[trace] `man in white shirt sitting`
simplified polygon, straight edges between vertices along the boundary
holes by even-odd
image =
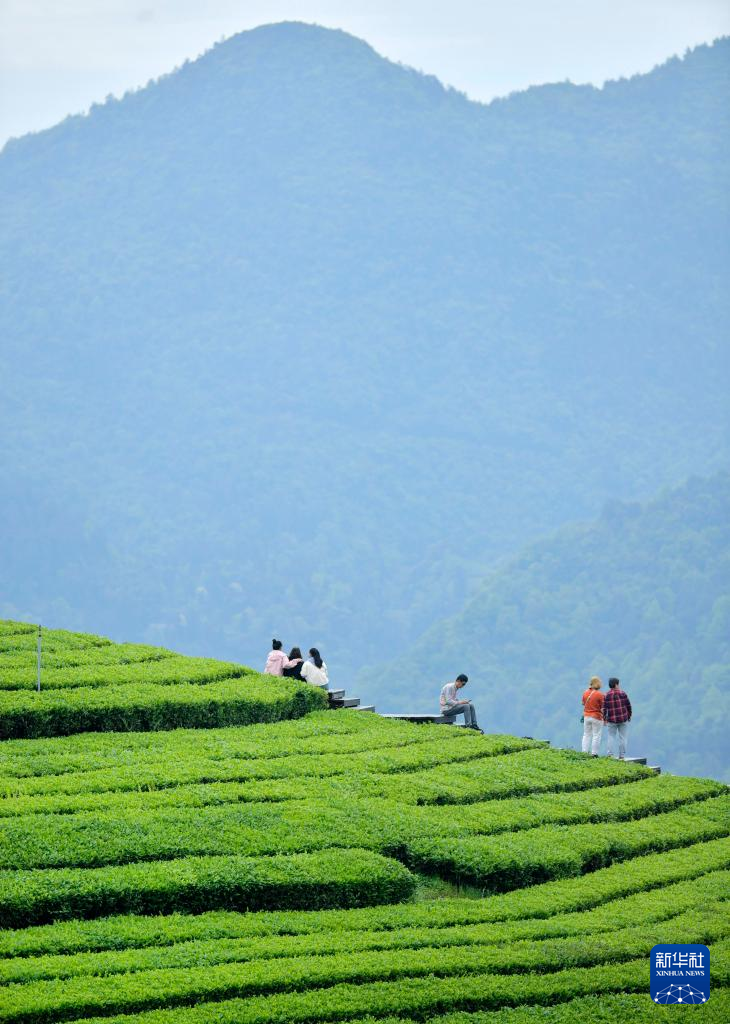
[[[463,713],[466,727],[482,732],[477,723],[475,710],[471,703],[468,699],[460,699],[457,692],[464,687],[468,681],[468,677],[464,674],[459,674],[454,682],[448,683],[441,689],[440,702],[441,715],[452,720]]]

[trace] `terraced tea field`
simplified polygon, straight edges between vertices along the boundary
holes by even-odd
[[[296,717],[327,703],[323,694],[282,679],[271,682],[246,667],[208,659],[181,656],[165,649],[136,644],[114,644],[101,636],[44,629],[42,647],[42,690],[36,694],[36,626],[0,620],[0,738],[64,735],[91,730],[169,729],[184,726],[203,728],[212,725],[244,724]]]
[[[591,758],[518,737],[479,735],[457,727],[419,726],[354,711],[317,709],[322,693],[231,666],[73,634],[57,634],[48,676],[57,672],[53,713],[27,685],[34,635],[6,622],[0,636],[0,700],[26,700],[24,735],[63,720],[61,698],[145,687],[133,674],[149,665],[152,691],[236,686],[244,724],[218,724],[218,701],[195,703],[194,728],[177,728],[168,706],[143,722],[146,731],[97,731],[0,742],[0,1022],[115,1022],[119,1024],[309,1024],[319,1021],[464,1024],[557,1024],[648,1021],[688,1011],[712,1023],[730,1020],[730,795],[715,781],[655,775],[641,766]],[[655,1006],[648,996],[649,951],[657,942],[703,942],[712,948],[713,991],[709,1004],[691,1009]],[[119,696],[106,722],[117,725],[123,702]]]

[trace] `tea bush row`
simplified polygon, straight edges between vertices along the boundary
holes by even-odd
[[[243,666],[211,659],[173,655],[156,659],[149,658],[127,662],[104,662],[57,668],[48,667],[42,671],[42,682],[41,695],[50,690],[67,690],[77,688],[136,685],[147,683],[158,686],[191,683],[202,685],[222,680],[257,675]],[[25,691],[36,689],[36,675],[34,669],[25,670],[12,666],[5,667],[0,657],[0,673],[1,709],[11,695],[19,696]]]
[[[15,635],[20,636],[37,632],[37,626],[32,624],[18,622],[13,620],[8,620],[0,619],[0,637],[4,638]]]
[[[377,747],[407,745],[433,739],[433,730],[408,728],[407,723],[385,723],[385,728],[376,728],[379,721],[376,716],[344,710],[336,716],[324,711],[313,712],[305,719],[280,722],[274,729],[265,724],[242,727],[213,728],[208,730],[180,729],[162,733],[132,732],[127,734],[89,733],[51,739],[9,740],[0,745],[0,776],[13,775],[19,777],[73,773],[90,769],[111,768],[124,764],[161,760],[194,750],[198,756],[222,760],[231,758],[258,759],[262,756],[278,757],[305,752],[310,755],[364,750]],[[463,730],[451,730],[452,735]]]
[[[724,838],[657,854],[645,855],[580,877],[546,883],[480,900],[460,899],[353,910],[337,910],[297,912],[269,911],[243,917],[218,910],[197,916],[175,914],[165,917],[118,916],[107,920],[63,922],[0,932],[0,956],[26,956],[161,945],[200,939],[315,934],[323,931],[339,933],[362,930],[391,930],[409,927],[447,927],[487,922],[546,921],[562,915],[582,912],[637,894],[661,893],[664,886],[695,879],[711,872],[730,869],[730,839]],[[115,869],[101,869],[112,874]],[[41,872],[27,872],[31,877]]]
[[[97,666],[120,665],[163,660],[182,657],[171,650],[144,644],[109,644],[105,646],[68,647],[53,645],[50,650],[47,645],[43,648],[41,657],[42,685],[45,685],[47,669],[51,675],[58,670],[82,666]],[[9,679],[11,669],[29,676],[35,687],[37,668],[36,651],[35,646],[14,650],[3,649],[2,638],[0,638],[0,671],[4,679]]]
[[[331,987],[210,1003],[189,1007],[84,1019],[83,1024],[172,1024],[296,1024],[345,1021],[368,1014],[380,1018],[388,1014],[412,1014],[422,1021],[432,1021],[435,1014],[468,1007],[488,1010],[532,1004],[542,1007],[596,993],[641,992],[646,1000],[647,960],[645,956],[639,959],[623,962],[619,972],[614,964],[566,970],[546,974],[514,975],[473,974],[468,976],[400,978],[394,981],[336,984]],[[714,945],[711,971],[715,986],[726,986],[730,980],[728,942]]]
[[[100,732],[53,739],[9,740],[0,745],[0,775],[29,776],[60,774],[165,760],[194,750],[197,756],[220,760],[232,758],[255,759],[303,754],[309,755],[346,753],[432,742],[474,744],[478,740],[470,731],[456,728],[447,730],[427,726],[416,728],[405,722],[388,721],[376,716],[344,709],[335,715],[322,711],[313,712],[305,719],[277,723],[276,728],[264,724],[208,730],[182,729],[162,733],[134,732],[122,736]],[[482,736],[477,743],[486,756],[541,746],[536,742],[507,736]]]
[[[491,761],[477,760],[453,765],[448,772],[438,769],[423,772],[409,778],[387,777],[376,782],[352,780],[351,792],[358,795],[383,797],[403,803],[438,804],[459,804],[526,795],[533,793],[581,790],[651,777],[653,773],[645,767],[606,758],[593,758],[570,751],[547,749],[521,752]]]
[[[303,852],[332,847],[381,848],[392,831],[386,817],[391,813],[397,815],[398,807],[384,808],[376,819],[347,803],[334,804],[317,801],[294,801],[278,804],[245,804],[203,808],[193,817],[187,808],[152,812],[136,811],[103,815],[83,814],[59,817],[43,815],[4,820],[0,826],[0,868],[94,867],[146,860],[158,860],[182,856],[220,855],[233,853],[248,856]],[[400,840],[405,841],[410,830],[407,818],[400,826]]]
[[[619,993],[599,996],[585,996],[552,1006],[526,1005],[491,1011],[458,1011],[428,1016],[428,1024],[535,1024],[537,1019],[542,1024],[640,1024],[654,1024],[658,1020],[670,1021],[680,1011],[652,1003],[644,994]],[[726,1024],[730,1017],[730,988],[714,988],[711,1001],[704,1005],[701,1012],[703,1024]],[[406,1017],[400,1016],[347,1018],[349,1024],[423,1024],[423,1018]]]
[[[456,837],[451,838],[413,839],[403,853],[407,863],[416,868],[467,881],[496,892],[534,884],[553,878],[562,878],[595,870],[617,860],[623,860],[645,852],[667,850],[730,834],[730,797],[723,795],[675,810],[623,823],[619,829],[613,823],[566,826],[546,826],[521,832],[470,838]]]
[[[665,1007],[650,1002],[645,993],[637,994],[621,993],[617,994],[583,997],[553,1006],[540,1006],[539,1011],[539,1024],[639,1024],[654,1024],[658,1020],[671,1021],[677,1014],[677,1007]],[[504,1010],[475,1012],[459,1011],[430,1018],[430,1024],[535,1024],[536,1016],[534,1007],[524,1006]],[[726,1024],[730,1017],[730,988],[713,988],[711,1001],[703,1005],[701,1012],[703,1024]],[[378,1024],[416,1024],[411,1018],[378,1018]],[[375,1024],[375,1019],[360,1018],[350,1024]]]
[[[254,858],[236,856],[178,858],[170,861],[152,861],[90,869],[57,869],[4,871],[0,876],[0,923],[7,928],[65,918],[89,918],[118,913],[166,914],[181,908],[190,913],[198,913],[217,906],[245,910],[358,906],[395,902],[409,897],[416,883],[410,872],[397,862],[363,850],[336,849],[319,852]]]
[[[663,775],[603,788],[552,793],[467,804],[456,810],[453,805],[437,806],[420,806],[412,810],[413,818],[425,828],[429,826],[441,833],[450,826],[454,832],[467,831],[486,834],[529,829],[552,823],[573,824],[640,818],[728,792],[727,785],[716,781]]]
[[[634,819],[618,831],[605,823],[558,829],[549,826],[505,833],[506,819],[500,816],[496,840],[488,845],[489,860],[480,855],[486,840],[471,838],[474,832],[490,833],[489,812],[500,815],[499,802],[470,806],[471,816],[442,815],[432,810],[380,801],[314,800],[201,807],[193,817],[187,807],[115,809],[105,814],[89,813],[62,816],[34,815],[0,821],[0,868],[89,867],[179,856],[227,854],[233,852],[249,856],[340,847],[361,847],[395,852],[423,868],[443,863],[443,849],[451,850],[446,867],[493,887],[512,888],[525,882],[579,872],[575,866],[600,855],[606,864],[617,847],[623,857],[639,842],[642,850],[665,830],[665,846],[686,845],[676,839],[683,828],[690,842],[698,823],[695,806],[640,819],[660,808],[650,794],[633,797],[634,783],[624,797],[624,812],[618,799],[613,816]],[[690,780],[670,780],[658,784],[667,794],[670,805],[704,796],[707,801],[700,820],[700,839],[730,832],[730,799],[711,797],[712,787],[703,791]],[[544,875],[534,878],[534,863]],[[478,874],[471,867],[476,857],[479,863]],[[560,822],[561,808],[552,815]],[[549,807],[544,817],[552,820]],[[611,833],[620,838],[610,842]]]
[[[552,1006],[526,1005],[491,1011],[458,1011],[428,1016],[428,1024],[535,1024],[537,1019],[542,1024],[632,1024],[655,1024],[656,1020],[669,1021],[683,1011],[675,1007],[669,1008],[649,1001],[645,994],[620,993],[616,994],[585,996]],[[730,989],[714,987],[711,1001],[703,1005],[701,1013],[703,1024],[726,1024],[730,1017]],[[379,1017],[367,1017],[347,1018],[349,1024],[422,1024],[423,1018],[397,1016]],[[688,1009],[683,1012],[690,1014],[694,1011]]]
[[[201,807],[240,803],[283,802],[289,800],[308,800],[312,793],[312,780],[305,776],[292,779],[247,780],[240,782],[179,784],[170,788],[109,790],[78,794],[46,794],[0,797],[0,820],[35,814],[72,814],[91,811],[99,813],[138,808],[145,811],[173,807]],[[13,783],[0,779],[0,792],[12,793],[17,788]]]
[[[113,986],[106,978],[90,976],[15,985],[5,989],[0,1010],[0,1021],[17,1024],[48,1024],[90,1014],[129,1012],[184,1003],[315,989],[326,1006],[332,990],[343,984],[424,980],[426,987],[433,976],[443,982],[461,981],[467,985],[477,977],[491,980],[501,999],[506,987],[499,984],[500,976],[512,982],[509,1001],[522,1004],[526,992],[534,993],[535,980],[566,975],[576,969],[611,964],[617,977],[623,979],[623,970],[614,966],[644,958],[644,967],[657,935],[656,928],[637,927],[618,933],[592,937],[591,942],[579,943],[569,940],[516,943],[507,948],[481,947],[454,947],[391,951],[362,951],[324,956],[217,964],[175,969],[143,971],[115,976]],[[730,932],[729,915],[710,908],[680,915],[663,925],[661,933],[663,942],[721,942]],[[483,994],[491,992],[488,980]]]
[[[102,730],[108,731],[157,730],[184,728],[204,728],[277,720],[298,716],[326,705],[326,694],[317,688],[283,679],[265,683],[257,675],[232,679],[228,678],[202,686],[191,683],[168,684],[140,683],[121,686],[88,687],[40,692],[5,692],[0,695],[0,738],[67,735],[77,732]]]
[[[568,823],[595,820],[619,820],[666,809],[723,792],[727,786],[708,780],[689,779],[664,775],[646,778],[632,783],[602,788],[599,796],[591,790],[581,790],[514,799],[495,800],[462,806],[457,817],[475,832],[494,832],[527,828],[550,822]],[[159,790],[129,790],[84,794],[56,794],[0,798],[0,819],[30,814],[67,814],[92,811],[99,813],[133,810],[150,811],[167,807],[200,807],[239,803],[271,802],[311,799],[312,785],[305,775],[295,779],[213,783],[189,783]],[[418,805],[419,820],[432,820],[439,828],[447,815],[453,816],[453,808]],[[318,785],[318,799],[330,798],[323,784],[335,799],[339,794],[339,781],[335,779]],[[4,783],[0,778],[0,791],[12,789],[13,783]]]
[[[323,754],[292,753],[287,756],[273,757],[263,750],[258,758],[201,756],[181,743],[176,756],[173,748],[166,748],[162,757],[132,759],[113,768],[94,769],[91,758],[86,770],[55,775],[33,776],[0,776],[0,786],[5,795],[65,794],[164,788],[194,783],[311,777],[313,781],[331,776],[347,776],[343,781],[348,793],[368,792],[372,774],[405,773],[409,783],[417,771],[435,767],[454,766],[462,760],[485,760],[497,762],[494,771],[503,774],[502,757],[489,757],[489,748],[478,743],[475,736],[471,741],[444,741],[434,738],[424,742],[378,748],[374,744],[345,756],[341,753]],[[249,689],[246,683],[237,684],[238,698],[257,699],[274,706],[277,698],[296,697],[302,706],[302,713],[310,707],[317,709],[327,702],[326,694],[319,688],[283,680],[264,687],[257,683]],[[536,750],[534,756],[548,755],[555,760],[556,752]],[[523,773],[529,768],[522,760],[517,768]],[[212,684],[202,692],[209,694],[213,688]],[[201,688],[191,687],[192,692],[200,692]]]
[[[595,933],[604,934],[655,922],[662,922],[699,907],[707,908],[730,898],[730,871],[712,873],[693,880],[668,886],[656,892],[639,894],[604,904],[591,912],[562,915],[546,920],[537,919],[499,924],[488,922],[440,926],[404,925],[397,929],[330,931],[258,936],[235,936],[236,928],[246,931],[246,920],[230,919],[230,934],[224,937],[203,937],[171,944],[65,955],[21,956],[0,961],[0,984],[89,975],[109,975],[144,970],[176,968],[227,962],[324,955],[357,951],[479,945],[506,946],[526,940],[543,940]],[[725,902],[719,907],[726,912],[729,906]]]
[[[81,649],[89,647],[112,646],[112,642],[107,638],[101,636],[73,631],[42,629],[42,648],[54,650],[73,649]],[[23,650],[31,648],[35,650],[37,642],[38,626],[33,624],[13,622],[8,620],[0,620],[0,654],[6,651]]]

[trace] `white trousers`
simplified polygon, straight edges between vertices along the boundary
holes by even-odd
[[[603,723],[601,719],[584,716],[584,728],[582,744],[582,752],[587,753],[598,754],[600,746]]]
[[[618,743],[618,758],[625,758],[627,740],[628,726],[628,722],[620,723],[613,723],[609,722],[607,725],[607,755],[613,757]]]

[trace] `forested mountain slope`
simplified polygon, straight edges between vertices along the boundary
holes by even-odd
[[[608,497],[633,498],[726,463],[728,454],[727,270],[728,40],[605,88],[545,85],[483,107],[433,79],[385,61],[365,44],[339,32],[289,23],[240,34],[148,87],[6,146],[0,157],[2,402],[5,543],[0,559],[5,614],[259,663],[273,629],[288,642],[318,643],[339,672],[392,656],[461,602],[494,560],[566,521],[596,514]]]
[[[471,675],[469,690],[484,728],[531,734],[573,747],[581,741],[580,697],[591,674],[620,677],[636,711],[631,725],[630,754],[644,754],[671,771],[698,773],[730,778],[724,722],[730,674],[730,474],[723,472],[708,480],[695,479],[647,504],[608,502],[597,522],[564,528],[493,572],[459,615],[434,627],[376,684],[370,676],[368,698],[424,711],[433,710],[439,685],[464,670]]]

